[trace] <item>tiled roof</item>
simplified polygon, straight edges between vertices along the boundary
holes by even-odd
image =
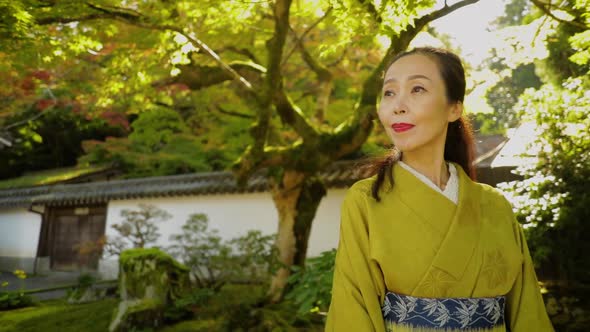
[[[234,176],[229,172],[210,172],[168,176],[71,184],[61,184],[24,188],[0,190],[0,207],[27,207],[33,205],[71,205],[105,203],[111,200],[196,195],[225,194],[252,192],[261,192],[267,190],[268,182],[264,172],[259,172],[250,177],[247,185],[243,187],[237,186]],[[345,187],[364,177],[360,170],[358,161],[341,161],[333,164],[319,174],[328,188]]]

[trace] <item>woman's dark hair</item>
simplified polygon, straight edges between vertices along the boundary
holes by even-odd
[[[394,63],[401,58],[413,54],[418,54],[426,56],[434,60],[438,67],[445,85],[447,98],[450,103],[463,103],[465,94],[466,83],[464,69],[460,58],[455,54],[449,51],[443,49],[431,47],[420,47],[397,54],[389,63],[386,67],[386,70]],[[471,125],[467,117],[461,115],[461,118],[448,124],[447,132],[444,150],[444,159],[459,164],[472,180],[476,179],[475,169],[472,165],[474,145],[473,133]],[[372,185],[372,196],[378,201],[380,201],[379,192],[387,174],[391,187],[393,187],[394,181],[392,174],[392,168],[395,163],[401,159],[401,153],[395,150],[393,150],[386,155],[375,159],[368,165],[370,175],[377,175],[376,181]]]

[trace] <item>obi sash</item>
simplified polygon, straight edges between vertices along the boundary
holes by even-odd
[[[447,332],[454,331],[506,331],[504,320],[505,296],[485,298],[433,298],[415,297],[388,292],[382,306],[382,310],[387,332],[424,331],[443,331]]]

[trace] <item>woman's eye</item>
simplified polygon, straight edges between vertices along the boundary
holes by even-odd
[[[412,92],[421,92],[426,90],[422,87],[420,86],[416,86],[412,88]]]
[[[384,91],[383,95],[386,96],[394,96],[395,94],[394,92],[390,90],[385,90],[387,91]]]

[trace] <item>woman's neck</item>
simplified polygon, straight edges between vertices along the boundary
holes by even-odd
[[[444,190],[449,179],[450,175],[448,168],[443,155],[437,156],[435,159],[430,156],[420,155],[408,153],[403,153],[401,160],[406,164],[421,174],[428,178],[438,187]]]

